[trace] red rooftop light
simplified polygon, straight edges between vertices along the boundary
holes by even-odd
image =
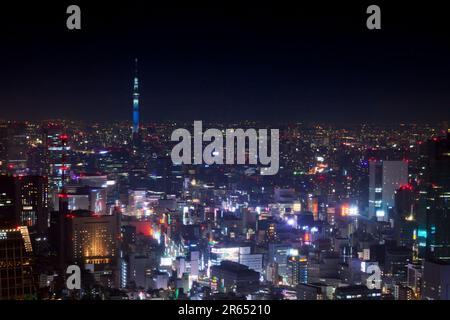
[[[409,184],[405,184],[400,186],[400,190],[408,190],[412,191],[413,190],[413,186],[412,185],[408,183]]]

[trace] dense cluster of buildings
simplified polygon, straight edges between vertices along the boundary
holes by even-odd
[[[269,125],[280,129],[280,169],[276,176],[261,176],[257,165],[174,165],[170,159],[172,130],[190,125],[176,122],[142,124],[139,115],[139,84],[136,75],[133,88],[133,123],[123,122],[103,124],[53,120],[38,122],[0,122],[0,299],[289,299],[312,300],[395,299],[404,300],[427,299],[450,299],[450,132],[447,125],[360,125],[343,128],[299,123]],[[66,287],[67,267],[74,264],[81,266],[81,290],[70,290]],[[242,122],[233,124],[209,124],[213,128],[232,127],[247,128],[269,126],[265,123]]]

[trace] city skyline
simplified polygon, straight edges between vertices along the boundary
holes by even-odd
[[[121,300],[172,301],[163,312],[210,318],[219,315],[277,315],[275,300],[355,301],[450,300],[450,63],[449,27],[445,10],[436,5],[424,7],[381,3],[287,4],[233,5],[222,2],[151,4],[133,0],[121,5],[103,4],[13,4],[0,11],[0,259],[0,300],[84,301]],[[223,301],[218,309],[213,306],[215,300]],[[137,308],[126,309],[127,316]]]

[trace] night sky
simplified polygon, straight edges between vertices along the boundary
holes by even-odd
[[[182,1],[158,1],[151,5],[132,0],[120,2],[76,1],[57,3],[42,1],[0,7],[0,119],[38,120],[56,118],[111,121],[131,119],[133,60],[137,56],[140,62],[141,108],[143,121],[176,119],[189,120],[221,120],[226,121],[243,119],[303,121],[319,121],[335,123],[419,121],[450,120],[450,27],[443,1],[428,1],[421,6],[408,1],[353,1],[332,1],[248,2],[246,7],[230,1]],[[79,4],[82,11],[82,31],[71,31],[66,29],[66,7],[71,4]],[[382,30],[371,31],[366,28],[366,9],[369,4],[379,4],[382,11]]]

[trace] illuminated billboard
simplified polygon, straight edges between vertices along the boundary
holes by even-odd
[[[172,266],[172,258],[170,257],[161,257],[160,265],[161,267],[166,266]]]
[[[212,248],[211,251],[215,256],[215,262],[219,263],[224,260],[227,260],[235,262],[239,262],[239,256],[240,248],[238,247],[233,247],[231,248]]]

